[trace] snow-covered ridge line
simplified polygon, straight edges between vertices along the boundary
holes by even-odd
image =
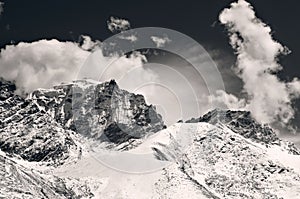
[[[39,89],[34,91],[25,99],[15,94],[16,86],[11,82],[3,80],[0,83],[1,90],[0,97],[0,132],[2,136],[0,140],[0,149],[12,154],[17,155],[30,161],[63,162],[70,157],[70,154],[80,154],[80,147],[74,142],[73,135],[82,136],[102,142],[107,142],[117,149],[120,144],[126,143],[132,146],[123,146],[123,150],[135,146],[130,140],[135,140],[143,137],[149,133],[154,133],[165,127],[160,115],[155,111],[155,107],[147,105],[143,96],[133,94],[119,88],[114,80],[102,83],[91,80],[77,80],[70,83],[65,83],[50,89]]]
[[[59,85],[51,89],[37,89],[26,99],[14,94],[15,86],[10,82],[0,82],[0,171],[5,177],[0,182],[0,196],[10,198],[47,198],[139,198],[150,199],[173,198],[177,199],[188,198],[296,198],[300,198],[300,156],[296,147],[279,139],[271,129],[254,121],[249,112],[224,110],[214,110],[197,119],[193,119],[185,123],[177,123],[165,129],[160,116],[155,112],[155,108],[146,104],[143,96],[130,93],[119,88],[114,81],[101,83],[82,80],[71,83]],[[114,155],[120,160],[117,164],[129,166],[131,170],[120,172],[111,165],[103,164],[101,154]],[[142,155],[143,159],[130,159],[132,154]],[[138,167],[140,174],[130,174]],[[151,164],[151,171],[142,169],[149,168]],[[129,134],[134,131],[140,134]]]
[[[220,124],[230,129],[234,132],[242,136],[255,142],[262,143],[266,145],[276,145],[281,146],[290,153],[296,155],[300,155],[300,150],[293,143],[286,141],[281,140],[272,129],[272,128],[267,125],[262,125],[255,120],[251,115],[250,111],[239,111],[225,110],[215,109],[198,118],[193,118],[186,121],[186,123],[207,122],[211,124],[218,125]]]

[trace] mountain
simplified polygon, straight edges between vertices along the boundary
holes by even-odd
[[[193,118],[185,122],[187,123],[206,122],[215,125],[221,123],[225,125],[234,132],[239,134],[246,138],[247,138],[255,142],[262,143],[266,145],[276,145],[281,146],[287,149],[291,153],[296,155],[300,155],[300,150],[296,148],[294,144],[290,142],[285,142],[279,139],[275,132],[267,125],[262,125],[257,122],[251,115],[250,111],[242,111],[222,110],[216,109],[209,112],[201,117],[197,118],[198,119]]]
[[[180,153],[174,149],[158,146],[156,150],[165,158],[170,161],[175,157],[176,164],[166,168],[164,177],[160,181],[159,188],[166,197],[183,198],[188,197],[190,191],[186,192],[182,190],[191,189],[194,195],[199,190],[203,191],[193,198],[299,198],[300,194],[300,156],[292,154],[289,150],[282,147],[276,144],[269,144],[267,145],[263,142],[256,142],[233,131],[225,125],[221,123],[214,125],[204,122],[199,123],[190,123],[176,124],[177,130],[191,135],[191,143]],[[172,153],[173,156],[167,155]],[[203,193],[206,197],[202,197]]]
[[[0,172],[3,177],[0,181],[0,198],[7,198],[148,198],[154,199],[186,198],[300,198],[300,151],[292,143],[281,140],[271,128],[256,121],[252,117],[250,112],[215,109],[198,118],[193,118],[183,123],[177,123],[167,128],[153,105],[147,105],[143,96],[128,92],[119,88],[114,80],[102,83],[89,80],[80,80],[59,85],[49,89],[39,89],[31,93],[25,98],[15,94],[16,88],[14,83],[0,79]]]
[[[67,179],[62,179],[54,176],[42,174],[42,173],[36,170],[30,169],[30,166],[34,166],[27,163],[19,163],[4,154],[0,154],[0,171],[1,175],[0,184],[0,197],[3,198],[80,198],[84,197],[88,198],[93,196],[92,192],[86,184],[75,179],[76,181],[76,187],[73,187],[68,184]],[[78,195],[75,188],[79,189],[80,187],[81,191]]]
[[[76,139],[81,136],[98,140],[101,142],[108,142],[112,144],[119,144],[144,137],[146,134],[154,133],[164,128],[164,124],[160,115],[156,113],[155,108],[151,105],[147,105],[143,96],[130,93],[124,90],[119,89],[115,81],[102,83],[85,80],[79,80],[69,84],[64,84],[57,86],[52,89],[40,89],[33,92],[25,99],[15,94],[16,86],[11,82],[3,80],[0,83],[1,94],[0,92],[0,149],[5,152],[21,156],[24,159],[30,161],[51,161],[57,163],[61,162],[70,157],[80,156],[81,147],[76,143]]]
[[[143,96],[130,93],[124,90],[120,89],[114,80],[107,82],[101,83],[89,80],[77,80],[72,83],[56,86],[52,89],[40,89],[33,92],[29,97],[39,108],[50,115],[60,124],[66,129],[72,130],[86,137],[98,139],[118,144],[125,142],[129,140],[143,137],[149,133],[154,133],[164,128],[164,124],[160,115],[156,113],[155,107],[151,105],[147,105]]]
[[[14,94],[16,87],[12,82],[1,80],[0,85],[1,90],[0,97],[0,149],[5,152],[11,155],[16,155],[28,161],[48,161],[59,163],[73,154],[79,153],[79,150],[71,136],[72,132],[65,129],[49,115],[36,104],[36,103],[29,99],[25,99],[19,96]]]

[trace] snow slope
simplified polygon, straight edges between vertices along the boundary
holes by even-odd
[[[14,94],[15,84],[0,79],[0,172],[2,177],[0,181],[0,198],[82,198],[133,199],[140,198],[144,199],[221,198],[296,198],[300,198],[300,150],[292,143],[280,140],[270,127],[260,124],[251,117],[251,113],[243,111],[214,110],[197,119],[192,119],[184,123],[177,123],[165,129],[163,122],[153,106],[146,104],[143,96],[133,94],[118,88],[114,81],[102,83],[80,80],[58,86],[52,89],[42,89],[35,91],[26,99]]]
[[[136,159],[135,165],[140,161],[144,161],[148,165],[154,165],[158,168],[142,167],[146,170],[135,173],[117,170],[113,165],[107,165],[99,154],[100,150],[85,154],[80,162],[66,167],[62,166],[54,171],[55,176],[76,178],[93,177],[107,182],[106,187],[93,194],[103,198],[300,198],[300,156],[291,154],[288,150],[277,145],[265,145],[265,143],[259,143],[234,132],[223,124],[212,125],[204,122],[198,123],[179,123],[148,137],[137,147],[126,152],[132,154],[146,154],[147,158]],[[158,160],[165,163],[161,165],[155,164]]]

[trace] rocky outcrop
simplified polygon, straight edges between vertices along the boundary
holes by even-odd
[[[13,83],[1,80],[0,88],[1,92],[0,109],[0,149],[5,152],[12,155],[13,154],[17,155],[28,161],[45,161],[49,162],[60,163],[69,157],[71,153],[77,153],[80,149],[74,142],[71,136],[72,132],[64,129],[64,128],[34,102],[30,99],[26,99],[14,94],[16,88]]]
[[[72,130],[84,136],[118,144],[133,139],[138,139],[143,137],[147,134],[155,133],[165,127],[161,117],[152,105],[147,105],[143,96],[130,93],[124,90],[120,89],[114,80],[107,82],[101,83],[88,80],[79,80],[69,84],[63,84],[52,89],[40,89],[33,92],[29,98],[35,102],[58,122],[67,129]]]
[[[195,118],[186,121],[186,123],[190,123],[205,122],[215,125],[219,123],[225,125],[229,128],[234,132],[254,141],[263,143],[267,145],[272,144],[282,146],[286,148],[293,154],[300,155],[300,150],[296,148],[294,144],[292,143],[280,140],[274,131],[267,125],[263,125],[257,122],[251,115],[250,111],[239,111],[225,110],[215,109],[200,117],[195,119]]]
[[[196,195],[192,198],[224,198],[228,199],[257,198],[298,198],[300,195],[300,169],[299,171],[300,156],[291,154],[283,147],[276,144],[266,144],[262,142],[254,142],[254,140],[244,137],[233,131],[225,125],[220,123],[213,125],[205,122],[195,123],[178,123],[166,129],[165,133],[170,132],[178,131],[190,137],[190,144],[178,152],[179,147],[172,144],[162,148],[161,141],[154,142],[154,154],[164,161],[175,159],[176,163],[165,168],[162,176],[155,186],[160,190],[159,194],[168,198],[173,198],[187,197],[191,195]],[[168,154],[175,154],[176,159],[172,157]],[[170,139],[169,143],[174,142]],[[181,144],[180,139],[178,144]]]
[[[134,94],[121,89],[120,90],[115,81],[102,83],[86,80],[79,80],[68,84],[64,84],[57,86],[52,89],[40,89],[33,92],[25,99],[15,94],[16,87],[13,83],[2,79],[0,82],[0,149],[5,152],[19,156],[28,161],[44,161],[62,164],[67,158],[79,156],[81,150],[74,140],[74,137],[82,136],[103,142],[108,142],[114,144],[120,144],[128,141],[132,139],[138,139],[143,137],[147,134],[155,133],[165,127],[160,115],[156,113],[155,108],[151,105],[147,105],[143,96]]]

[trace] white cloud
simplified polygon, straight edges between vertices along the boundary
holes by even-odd
[[[164,45],[168,43],[172,41],[166,36],[163,37],[151,36],[151,40],[155,43],[157,48],[160,48],[166,46]]]
[[[88,51],[98,49],[100,48],[101,42],[97,40],[96,41],[92,41],[92,39],[88,36],[83,35],[81,36],[82,40],[81,48],[84,50]]]
[[[218,90],[214,96],[209,96],[209,100],[211,103],[217,107],[224,108],[230,107],[230,109],[238,110],[242,110],[245,109],[246,102],[245,99],[240,99],[235,96],[236,95],[226,93],[226,92],[222,90]]]
[[[120,57],[115,56],[111,57],[107,57],[103,55],[98,41],[94,42],[87,36],[83,36],[83,44],[81,45],[71,42],[62,42],[54,39],[50,40],[41,40],[30,43],[21,42],[16,45],[7,45],[0,53],[0,76],[8,80],[15,81],[18,88],[18,92],[20,93],[24,91],[28,93],[38,88],[49,88],[62,82],[68,82],[80,78],[90,78],[103,81],[107,80],[120,78],[122,74],[126,74],[130,70],[136,67],[140,67],[139,77],[142,78],[152,77],[152,74],[143,69],[143,63],[146,61],[144,56],[138,54],[133,54],[129,57],[124,56]],[[90,65],[88,73],[82,73],[82,69],[86,64]],[[100,76],[99,71],[105,71],[106,73],[99,80]],[[97,60],[96,65],[92,63],[93,58]],[[119,87],[127,86],[126,81]],[[79,71],[81,71],[80,77],[78,75]]]
[[[62,42],[54,39],[52,40],[42,40],[30,43],[22,42],[16,45],[9,45],[1,50],[0,65],[0,72],[1,76],[8,80],[15,80],[18,88],[23,88],[27,93],[39,87],[48,88],[55,84],[59,84],[63,81],[70,81],[74,78],[79,67],[84,63],[85,59],[89,56],[90,52],[84,50],[75,43],[71,42]]]
[[[125,31],[126,30],[130,29],[130,24],[128,20],[124,19],[123,19],[116,17],[111,16],[109,20],[107,22],[107,26],[110,31],[114,33],[117,32]]]
[[[272,123],[278,121],[286,125],[294,115],[294,111],[292,105],[292,99],[300,96],[300,82],[296,79],[292,82],[286,83],[281,80],[273,73],[282,70],[283,67],[278,63],[278,55],[288,53],[287,48],[283,46],[278,42],[273,39],[271,32],[271,28],[256,17],[252,6],[244,0],[239,0],[239,1],[231,4],[231,7],[223,10],[219,17],[220,22],[226,26],[229,32],[230,42],[237,55],[237,60],[235,68],[236,72],[243,82],[244,83],[243,88],[247,95],[247,102],[244,107],[252,112],[256,119],[264,123]],[[236,104],[228,103],[229,107]]]
[[[4,9],[3,10],[4,2],[0,2],[0,15],[3,13]]]

